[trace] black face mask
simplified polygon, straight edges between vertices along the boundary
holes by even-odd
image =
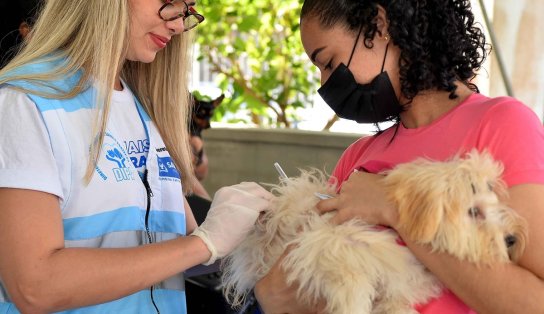
[[[402,106],[400,105],[387,73],[383,71],[388,49],[387,44],[381,71],[369,84],[358,84],[349,68],[348,68],[359,39],[361,32],[360,31],[354,46],[347,67],[342,63],[335,69],[329,78],[322,87],[318,89],[318,92],[324,100],[334,111],[339,117],[355,121],[359,123],[376,123],[394,120],[399,115],[402,110]]]

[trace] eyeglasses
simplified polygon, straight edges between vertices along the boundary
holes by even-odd
[[[190,7],[185,1],[179,0],[167,0],[165,4],[159,9],[158,13],[162,20],[167,21],[172,21],[177,19],[182,18],[184,22],[184,32],[185,32],[194,28],[199,24],[205,20],[204,16],[198,13],[192,6]]]

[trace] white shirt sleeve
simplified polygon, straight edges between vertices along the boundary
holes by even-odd
[[[35,190],[50,193],[63,198],[58,168],[52,150],[48,132],[41,115],[34,102],[25,94],[6,86],[0,86],[0,188],[14,188]]]

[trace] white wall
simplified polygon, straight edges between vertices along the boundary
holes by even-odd
[[[507,71],[512,81],[514,96],[532,108],[542,120],[544,112],[544,0],[494,0],[493,25],[498,41],[499,47],[504,58]],[[490,72],[491,78],[490,95],[504,95],[506,92],[500,76],[500,71],[496,59],[492,59]]]

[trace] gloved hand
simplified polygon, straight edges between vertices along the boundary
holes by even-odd
[[[215,262],[216,258],[222,258],[233,250],[245,237],[253,228],[255,223],[261,212],[268,209],[272,194],[256,183],[252,182],[243,182],[236,185],[221,188],[215,194],[212,203],[205,220],[191,235],[197,236],[201,238],[211,252],[211,258],[203,265],[209,265]]]

